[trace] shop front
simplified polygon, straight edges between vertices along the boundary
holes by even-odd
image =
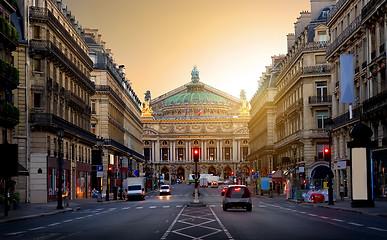
[[[47,160],[48,165],[47,180],[47,187],[48,201],[52,201],[57,199],[59,181],[58,183],[58,158],[52,157],[48,157],[48,162]],[[71,177],[70,173],[71,165],[70,161],[64,159],[63,164],[63,184],[62,193],[67,196],[71,197],[71,192],[70,188],[71,184]],[[44,171],[41,169],[37,170],[40,171]]]

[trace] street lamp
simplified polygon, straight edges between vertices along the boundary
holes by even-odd
[[[57,130],[58,142],[58,157],[57,161],[58,167],[58,194],[57,209],[63,209],[62,193],[63,181],[63,164],[62,151],[61,146],[62,148],[62,143],[64,135],[64,131],[63,128],[59,127]]]
[[[328,161],[330,171],[328,175],[328,205],[334,205],[333,198],[332,174],[331,163],[331,154],[332,136],[332,131],[334,122],[333,121],[330,117],[325,120],[325,124],[327,128],[329,143],[327,152],[325,152],[326,150],[324,149],[324,156]]]
[[[98,164],[103,165],[103,161],[102,160],[103,153],[102,148],[104,144],[104,141],[103,137],[98,137],[96,138],[96,142],[99,152],[99,160]],[[97,198],[97,201],[101,202],[102,200],[102,189],[101,178],[99,178],[98,181],[98,188],[99,194]]]

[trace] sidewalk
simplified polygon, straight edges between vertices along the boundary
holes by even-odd
[[[278,199],[283,199],[284,201],[288,201],[295,204],[300,204],[317,207],[327,208],[334,209],[338,210],[364,214],[385,217],[387,217],[387,201],[375,201],[375,207],[373,207],[355,208],[351,207],[351,199],[346,198],[342,201],[340,200],[336,200],[333,205],[328,205],[328,203],[316,203],[314,204],[306,202],[300,202],[295,199],[286,199],[286,195],[282,194],[281,195],[275,194],[273,194],[273,198]],[[264,198],[268,198],[270,197],[266,194],[267,195],[261,196],[254,195],[254,196]]]

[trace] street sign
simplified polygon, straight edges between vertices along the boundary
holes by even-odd
[[[271,178],[272,178],[272,174],[269,174],[268,177]]]
[[[254,172],[253,177],[254,179],[258,179],[258,172]]]
[[[97,165],[97,177],[103,177],[103,165]]]

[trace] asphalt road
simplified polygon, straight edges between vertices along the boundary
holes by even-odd
[[[192,207],[189,203],[193,201],[193,185],[181,185],[172,185],[172,196],[161,196],[156,192],[149,194],[144,201],[129,201],[116,203],[91,205],[79,211],[60,214],[0,225],[0,239],[143,239],[160,239],[164,240],[177,239],[239,239],[243,240],[252,239],[375,239],[387,239],[387,218],[372,216],[295,204],[279,199],[259,198],[253,197],[253,211],[235,210],[224,212],[221,207],[221,201],[220,188],[200,188],[201,195],[199,200],[208,206],[202,207]]]

